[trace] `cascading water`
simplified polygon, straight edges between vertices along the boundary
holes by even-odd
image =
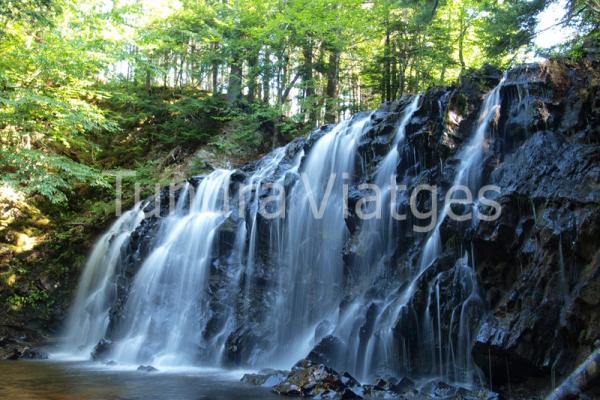
[[[231,171],[217,170],[203,180],[198,187],[196,195],[189,207],[189,212],[176,212],[166,220],[158,235],[155,247],[135,276],[125,305],[123,322],[119,329],[118,339],[111,353],[112,358],[125,362],[148,362],[172,365],[191,364],[196,361],[189,350],[202,345],[202,338],[197,334],[205,324],[208,311],[206,294],[208,270],[212,256],[213,242],[219,227],[226,217],[225,204]],[[200,245],[189,238],[196,238]]]
[[[372,173],[372,183],[381,188],[382,216],[364,221],[352,233],[346,224],[345,191],[357,184],[357,177],[367,173],[360,155],[360,143],[369,132],[375,115],[359,115],[324,132],[319,131],[299,148],[294,142],[267,155],[248,174],[230,170],[218,170],[201,179],[196,187],[188,183],[180,193],[175,210],[160,220],[141,262],[120,267],[119,260],[127,251],[127,240],[144,219],[143,204],[121,217],[97,245],[84,272],[68,322],[66,348],[73,353],[88,354],[105,338],[102,358],[122,363],[165,365],[222,365],[289,366],[322,342],[335,344],[330,362],[365,379],[381,373],[400,374],[443,375],[465,381],[471,372],[468,344],[471,315],[476,312],[480,302],[475,274],[467,256],[458,260],[453,268],[428,276],[426,272],[441,253],[440,227],[449,212],[445,206],[415,265],[403,266],[398,282],[387,281],[398,243],[398,225],[387,206],[392,200],[391,182],[400,163],[410,164],[413,151],[405,141],[406,132],[423,99],[415,95],[402,108],[389,150]],[[454,182],[476,190],[487,130],[499,107],[501,82],[485,99],[474,135],[457,157],[460,161]],[[269,209],[283,211],[285,215],[267,220],[261,213],[261,199],[270,198]],[[424,286],[424,304],[420,310],[413,304],[419,285]],[[447,302],[444,297],[449,286],[458,293],[459,301]],[[285,196],[275,196],[274,184],[286,188]],[[127,293],[116,300],[117,280]],[[353,261],[343,259],[351,245]],[[408,202],[406,197],[394,197],[398,204]],[[235,201],[244,200],[239,210]],[[242,181],[250,187],[240,189]],[[447,319],[449,327],[441,327]]]
[[[375,375],[419,372],[423,374],[443,376],[462,381],[472,381],[474,372],[468,351],[471,340],[469,329],[473,314],[480,312],[482,302],[479,297],[475,271],[468,266],[468,257],[461,258],[452,270],[439,273],[428,283],[427,302],[424,315],[420,315],[411,304],[421,279],[430,264],[440,255],[442,248],[440,232],[441,225],[447,216],[448,210],[446,204],[432,232],[426,242],[418,268],[411,274],[409,270],[402,289],[389,291],[386,296],[373,298],[369,294],[372,285],[368,285],[366,293],[360,296],[341,315],[334,334],[346,342],[351,352],[340,357],[339,365],[354,366],[353,370],[365,380]],[[453,185],[464,185],[473,190],[477,191],[486,134],[500,104],[500,90],[504,82],[504,78],[488,95],[484,102],[473,137],[458,157],[461,161]],[[386,187],[385,179],[393,175],[398,161],[397,142],[402,140],[406,126],[419,103],[416,97],[405,112],[393,147],[380,165],[375,181],[382,187]],[[466,293],[452,309],[447,338],[443,337],[441,328],[440,283],[443,279],[452,281],[457,294]],[[363,259],[359,264],[367,268],[372,265],[381,265],[384,259],[381,248],[387,254],[393,253],[389,239],[378,237],[369,247],[367,262]],[[371,232],[392,232],[390,228],[393,222],[388,214],[376,224],[367,221],[359,235],[361,246],[375,234]]]
[[[475,133],[471,139],[457,157],[461,161],[452,186],[455,188],[463,185],[474,193],[479,189],[481,172],[481,163],[487,138],[487,134],[491,121],[497,117],[500,104],[500,91],[506,79],[505,75],[498,85],[486,96],[479,116],[478,123]],[[448,214],[450,204],[446,203],[437,220],[437,223],[432,233],[429,237],[425,245],[420,263],[420,271],[425,268],[442,252],[441,244],[440,229]],[[452,198],[458,198],[457,195]]]
[[[276,354],[283,354],[282,362],[289,365],[307,353],[317,324],[327,315],[335,311],[343,296],[343,262],[340,256],[348,233],[344,223],[343,190],[344,180],[352,176],[354,168],[358,143],[369,118],[364,117],[341,123],[317,142],[299,168],[300,174],[290,192],[288,211],[282,230],[282,241],[277,258],[281,265],[273,313],[276,318],[274,325],[277,337]]]
[[[359,269],[369,271],[368,276],[377,276],[382,270],[386,257],[390,257],[394,250],[393,219],[391,215],[391,209],[388,205],[392,207],[403,202],[396,193],[392,193],[392,180],[396,181],[396,171],[400,157],[399,146],[404,142],[406,128],[411,118],[418,108],[421,97],[419,94],[413,98],[404,111],[389,151],[379,165],[374,177],[373,183],[381,192],[381,204],[385,205],[381,209],[381,216],[377,218],[365,219],[362,224],[357,242],[360,247],[359,253],[362,253]]]
[[[83,356],[88,356],[98,342],[102,339],[110,321],[109,312],[112,305],[116,300],[115,269],[132,234],[144,219],[143,204],[139,203],[132,210],[125,212],[101,238],[92,251],[79,282],[77,293],[66,324],[65,342],[73,353]]]

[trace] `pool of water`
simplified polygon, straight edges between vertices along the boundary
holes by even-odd
[[[138,372],[134,368],[106,367],[101,365],[83,362],[27,361],[0,361],[0,399],[21,400],[37,399],[60,400],[163,400],[167,399],[186,400],[225,400],[236,399],[245,400],[282,399],[272,393],[269,389],[244,385],[239,380],[244,372],[208,369],[166,370],[153,373]]]

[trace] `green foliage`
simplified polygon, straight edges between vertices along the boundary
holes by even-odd
[[[48,17],[51,16],[57,11],[58,5],[55,1],[51,0],[0,0],[0,38],[4,34],[3,25],[8,21],[21,21],[29,23],[50,23],[52,19]]]
[[[85,184],[98,187],[109,188],[108,184],[100,173],[91,167],[75,162],[65,156],[46,154],[37,150],[23,149],[10,149],[3,146],[0,150],[0,170],[3,174],[0,178],[0,185],[8,185],[27,194],[38,194],[49,200],[52,204],[63,205],[67,204],[67,196],[73,193],[77,185]]]
[[[26,293],[25,295],[13,294],[8,298],[7,302],[11,310],[17,311],[21,311],[25,308],[35,309],[36,311],[40,311],[41,308],[43,312],[46,312],[50,309],[52,305],[49,301],[50,301],[48,293],[42,290],[37,289]]]
[[[281,108],[277,106],[273,106],[262,103],[256,103],[245,109],[230,109],[227,115],[219,119],[222,121],[229,121],[229,126],[231,131],[229,135],[222,135],[215,137],[210,143],[223,151],[231,153],[239,153],[243,152],[244,147],[250,146],[260,153],[267,151],[271,148],[273,138],[277,143],[305,133],[307,126],[301,122],[301,117],[293,118],[284,118]]]
[[[129,85],[113,85],[111,88],[112,96],[102,101],[102,106],[106,109],[111,120],[117,123],[122,134],[108,136],[104,134],[97,140],[104,150],[98,155],[101,160],[111,160],[111,164],[131,166],[132,159],[122,155],[134,153],[143,156],[158,148],[169,149],[180,145],[197,146],[205,144],[218,134],[221,125],[217,116],[222,115],[224,104],[218,99],[196,90],[164,88],[155,88],[149,93],[145,89]],[[120,146],[110,146],[117,142]],[[126,162],[119,161],[126,159]]]
[[[154,182],[169,168],[159,160],[175,148],[181,148],[185,158],[204,145],[241,156],[263,152],[322,123],[341,118],[347,113],[377,106],[381,100],[391,100],[432,86],[454,82],[463,72],[488,63],[504,67],[531,42],[538,12],[552,0],[377,0],[369,3],[361,0],[262,0],[122,2],[54,0],[1,0],[0,9],[0,181],[31,195],[38,195],[56,205],[66,206],[80,187],[91,187],[96,196],[106,195],[107,178],[100,173],[100,169],[129,168],[137,171],[146,184]],[[598,1],[571,0],[570,22],[584,26],[589,38],[597,40]],[[586,53],[583,38],[558,51],[577,57]]]

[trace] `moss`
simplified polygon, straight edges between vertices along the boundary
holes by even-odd
[[[37,320],[41,331],[49,331],[57,327],[68,306],[81,269],[85,262],[86,255],[96,237],[113,220],[114,206],[113,201],[87,199],[82,202],[87,211],[67,210],[61,213],[54,213],[50,210],[42,211],[41,207],[29,201],[20,193],[13,193],[9,196],[5,194],[0,199],[0,299],[1,305],[6,312],[0,315],[0,325],[26,326]]]

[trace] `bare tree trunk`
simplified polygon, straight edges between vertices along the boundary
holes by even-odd
[[[289,84],[286,87],[283,91],[281,96],[280,99],[280,104],[284,105],[288,98],[290,93],[301,74],[299,70]]]
[[[562,384],[547,397],[546,400],[558,400],[577,399],[581,398],[581,394],[591,387],[596,382],[600,379],[600,349],[596,349],[568,378],[564,380]]]
[[[465,11],[462,7],[459,14],[460,21],[459,26],[460,34],[458,39],[459,51],[459,60],[461,68],[459,76],[464,72],[466,66],[464,58],[464,38],[466,34],[468,27],[465,21]]]
[[[242,79],[242,67],[240,61],[235,57],[230,67],[230,73],[227,94],[227,100],[230,104],[234,103],[238,101],[241,95]]]
[[[185,58],[185,53],[180,59],[179,68],[176,68],[176,73],[174,85],[175,87],[180,86],[182,86],[182,79],[185,62],[186,56]]]
[[[391,81],[390,77],[391,73],[390,68],[390,32],[389,27],[386,27],[386,35],[384,49],[384,68],[383,73],[382,96],[382,101],[390,101]],[[387,20],[386,23],[387,26]]]
[[[256,97],[257,85],[257,76],[258,54],[252,54],[248,59],[248,76],[247,80],[248,90],[248,101],[250,104],[254,102]]]
[[[212,90],[213,96],[215,96],[219,94],[218,76],[219,64],[217,60],[216,59],[216,54],[213,54],[212,71]],[[219,47],[219,43],[214,43],[212,47],[213,52],[216,53]]]
[[[163,77],[163,87],[166,88],[168,83],[168,76],[169,64],[169,60],[168,53],[165,54],[164,65],[165,65]]]
[[[391,73],[390,71],[391,78],[390,89],[391,87],[390,94],[390,100],[396,100],[398,91],[398,69],[396,53],[396,46],[392,44],[391,49],[391,61],[390,59],[391,67]]]
[[[148,93],[150,96],[152,87],[151,88],[152,82],[152,72],[150,67],[148,65],[146,68],[146,75],[145,84],[147,93]]]
[[[288,81],[288,72],[289,56],[282,54],[279,58],[279,69],[277,83],[278,81],[277,94],[278,104],[284,104],[288,96],[284,96],[284,92]]]
[[[303,47],[303,56],[304,60],[303,71],[303,83],[305,87],[304,96],[306,103],[305,108],[308,108],[308,121],[314,124],[316,120],[316,105],[314,104],[314,98],[315,92],[313,70],[313,46],[312,41],[309,40]]]
[[[334,123],[336,119],[337,107],[336,108],[337,86],[339,75],[339,61],[340,55],[338,50],[335,49],[330,52],[328,65],[326,93],[325,94],[326,99],[325,122],[328,123]]]
[[[270,90],[271,70],[270,53],[268,49],[265,49],[264,53],[263,70],[263,101],[268,104],[270,99]]]

